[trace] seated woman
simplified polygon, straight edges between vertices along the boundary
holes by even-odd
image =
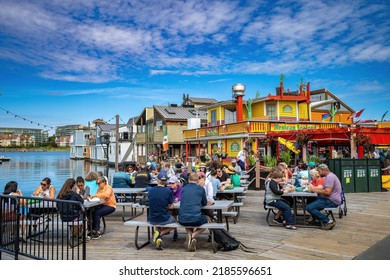
[[[287,193],[294,188],[284,189],[279,189],[279,182],[284,178],[284,174],[281,170],[277,167],[272,169],[268,179],[265,184],[265,204],[271,206],[275,207],[282,211],[287,229],[296,230],[296,226],[294,225],[294,221],[293,217],[291,213],[291,207],[283,200],[281,196],[286,193]]]
[[[32,195],[35,196],[54,199],[56,195],[56,190],[54,186],[52,185],[51,184],[51,179],[47,177],[43,179],[40,184],[33,193]]]
[[[7,222],[14,222],[17,220],[18,214],[18,208],[16,204],[16,200],[12,199],[6,200],[8,199],[4,199],[3,202],[5,203],[1,206],[5,208],[3,208],[2,218],[2,222],[6,223]],[[22,192],[18,188],[18,183],[15,181],[10,181],[5,185],[3,193],[4,195],[15,196],[23,196]],[[19,205],[23,215],[21,218],[23,219],[26,215],[23,210],[24,209],[26,210],[27,208],[22,208],[25,204],[25,200],[23,198],[19,198]],[[24,226],[20,225],[19,239],[23,241],[26,241],[26,237],[25,235]]]
[[[71,203],[65,203],[57,202],[57,210],[60,215],[62,222],[77,222],[83,219],[80,211],[81,209],[80,205]],[[75,180],[72,178],[68,178],[65,182],[60,191],[57,197],[57,199],[69,201],[77,201],[83,204],[84,200],[80,194],[80,190],[77,185]],[[73,237],[80,237],[79,234],[81,230],[81,226],[71,226],[73,231]]]
[[[317,169],[313,169],[309,171],[312,179],[309,184],[309,191],[312,193],[314,188],[318,188],[322,189],[324,185],[325,181],[325,177],[321,177]],[[309,204],[317,199],[315,198],[317,197],[307,197],[307,204]],[[316,224],[313,220],[312,216],[308,216],[310,217],[307,220],[307,222],[311,223]]]
[[[95,195],[98,188],[98,186],[96,183],[96,182],[99,177],[98,173],[92,171],[88,173],[85,178],[85,183],[84,181],[85,186],[89,188],[90,190],[90,195]]]
[[[100,221],[102,217],[108,215],[112,213],[116,210],[116,200],[114,192],[111,186],[108,185],[105,177],[99,177],[96,182],[99,187],[95,195],[91,196],[91,198],[97,197],[105,203],[100,206],[94,210],[93,215],[93,228],[92,239],[98,239],[101,237],[100,228]]]

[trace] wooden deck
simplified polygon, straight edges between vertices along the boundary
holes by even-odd
[[[115,213],[107,217],[107,232],[98,240],[94,240],[87,244],[87,260],[130,260],[135,259],[142,260],[193,259],[200,260],[247,259],[296,260],[351,260],[385,237],[390,234],[390,192],[374,193],[351,193],[346,195],[348,210],[347,216],[340,219],[336,218],[336,227],[330,231],[325,231],[315,228],[299,228],[295,231],[289,230],[282,227],[271,227],[267,225],[265,219],[266,213],[262,205],[264,191],[248,190],[246,196],[245,202],[241,210],[241,215],[237,224],[230,223],[230,232],[239,240],[249,247],[255,248],[256,253],[247,253],[238,249],[234,251],[213,253],[210,245],[207,241],[207,234],[202,234],[198,239],[198,248],[196,252],[188,252],[184,247],[185,233],[179,230],[179,240],[175,242],[171,241],[172,235],[164,236],[164,251],[157,251],[152,244],[147,246],[140,250],[136,250],[134,243],[134,228],[123,225],[121,217],[121,208]],[[146,213],[136,218],[142,220],[146,219]],[[144,233],[147,229],[141,229]]]

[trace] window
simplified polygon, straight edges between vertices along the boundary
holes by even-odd
[[[276,120],[276,105],[274,104],[267,104],[266,109],[267,107],[267,115],[270,120]]]
[[[163,121],[161,120],[157,121],[156,122],[156,131],[161,131],[163,126]]]
[[[210,124],[211,126],[215,126],[217,124],[216,115],[216,110],[211,110]]]
[[[122,135],[122,139],[125,140],[129,140],[129,132],[123,132]]]
[[[225,124],[234,123],[236,122],[236,110],[235,108],[233,109],[225,109]]]

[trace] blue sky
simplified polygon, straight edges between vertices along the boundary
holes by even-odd
[[[231,86],[240,82],[247,86],[245,98],[254,98],[257,90],[263,96],[275,92],[281,72],[285,74],[285,87],[296,90],[301,78],[311,83],[311,89],[327,88],[355,110],[366,109],[360,119],[379,119],[390,107],[389,75],[390,45],[390,1],[360,1],[356,0],[318,1],[307,0],[297,1],[194,1],[127,1],[85,0],[81,1],[61,0],[0,0],[0,108],[0,126],[32,127],[37,128],[74,124],[85,124],[99,117],[114,124],[116,113],[124,123],[131,117],[139,115],[146,106],[181,103],[183,93],[196,97],[213,97],[218,100],[231,99]],[[15,117],[6,110],[27,120]]]

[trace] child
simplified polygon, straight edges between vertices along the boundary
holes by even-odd
[[[293,188],[291,187],[280,190],[279,186],[279,182],[284,178],[283,172],[279,168],[275,168],[270,172],[269,178],[266,182],[265,187],[265,203],[270,206],[274,206],[283,212],[283,215],[286,222],[286,229],[296,230],[297,229],[294,224],[294,220],[291,213],[291,208],[281,197],[284,193],[288,193],[289,191],[293,191]]]

